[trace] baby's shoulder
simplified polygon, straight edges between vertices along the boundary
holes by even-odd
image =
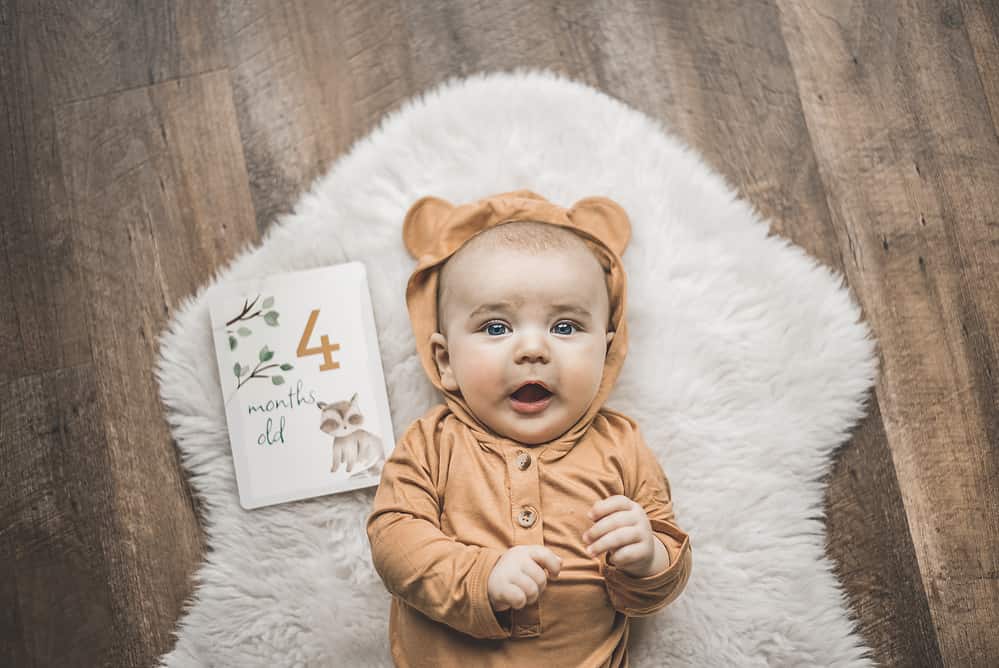
[[[450,412],[445,404],[439,404],[433,406],[412,421],[402,433],[399,440],[409,443],[417,441],[423,444],[430,444],[437,440],[437,436],[442,429],[446,419]]]
[[[619,411],[605,406],[600,411],[598,415],[602,417],[607,429],[619,434],[627,434],[629,435],[638,434],[640,430],[637,422],[629,416]]]
[[[435,428],[442,424],[447,417],[452,414],[448,406],[444,403],[440,403],[432,406],[426,410],[419,420]]]

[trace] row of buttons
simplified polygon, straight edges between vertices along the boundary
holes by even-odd
[[[542,527],[539,508],[541,496],[540,492],[539,467],[532,468],[532,455],[525,449],[517,449],[510,467],[511,478],[510,483],[511,499],[515,505],[514,512],[517,525],[515,540],[517,544],[543,544]],[[521,609],[511,609],[512,637],[536,637],[542,633],[541,602],[540,596],[536,602]]]
[[[525,528],[529,528],[533,526],[537,519],[537,510],[531,506],[525,506],[518,514],[518,523]],[[531,465],[531,455],[525,451],[522,450],[517,453],[516,464],[520,470],[526,470]]]

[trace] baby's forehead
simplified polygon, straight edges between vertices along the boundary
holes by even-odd
[[[483,305],[495,305],[513,309],[536,305],[549,306],[578,306],[588,311],[592,310],[599,296],[599,288],[582,288],[574,290],[564,290],[552,289],[527,293],[523,291],[498,288],[489,289],[479,286],[464,286],[459,299],[467,307],[471,308]]]
[[[603,272],[600,261],[585,245],[578,245],[529,250],[512,246],[483,246],[463,247],[447,261],[448,273],[455,274],[480,272],[482,265],[511,264],[516,262],[525,263],[549,263],[557,262],[561,265],[571,266],[574,272],[582,273],[588,271]]]
[[[599,300],[601,294],[609,296],[605,273],[596,258],[586,256],[589,251],[585,249],[580,253],[565,249],[551,249],[527,254],[514,252],[518,259],[530,259],[525,263],[515,264],[497,250],[463,258],[462,266],[449,277],[446,293],[469,307],[475,307],[481,304],[506,302],[512,307],[532,303],[549,303],[554,304],[575,303],[591,307]],[[545,280],[534,280],[531,270],[542,268],[553,270],[546,273]],[[559,266],[554,268],[550,262],[555,256],[559,256]]]

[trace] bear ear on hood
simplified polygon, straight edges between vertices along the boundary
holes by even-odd
[[[404,244],[411,255],[418,260],[423,256],[429,254],[434,254],[439,241],[443,236],[440,232],[455,206],[446,200],[433,196],[424,196],[411,205],[404,219],[402,232]]]
[[[567,214],[573,224],[588,232],[602,241],[620,257],[629,243],[631,236],[631,225],[627,214],[621,206],[609,198],[600,196],[591,196],[579,200],[570,208]]]

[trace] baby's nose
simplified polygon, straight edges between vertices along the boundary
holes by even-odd
[[[527,351],[522,353],[518,356],[518,360],[524,362],[546,362],[548,358],[546,353],[539,351]]]
[[[524,335],[520,340],[518,344],[516,356],[518,361],[547,361],[549,354],[548,347],[543,337],[535,335]]]

